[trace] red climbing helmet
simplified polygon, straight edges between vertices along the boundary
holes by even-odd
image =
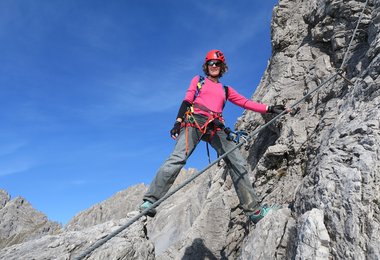
[[[219,60],[223,62],[224,63],[225,63],[225,59],[224,55],[221,51],[217,50],[212,50],[208,52],[205,58],[205,62],[209,61],[210,60]]]

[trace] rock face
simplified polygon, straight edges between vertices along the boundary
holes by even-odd
[[[121,191],[116,194],[110,198],[94,206],[89,209],[78,214],[71,220],[68,223],[65,228],[65,230],[78,230],[82,229],[106,222],[112,220],[118,220],[124,218],[130,212],[136,210],[139,204],[141,203],[143,196],[147,189],[144,184],[140,184],[128,188],[127,190]]]
[[[106,234],[114,231],[128,221],[130,216],[126,216],[123,220],[111,221],[93,226],[79,231],[67,231],[57,235],[47,235],[35,240],[26,242],[19,245],[7,247],[0,251],[0,259],[15,259],[71,259],[79,253],[78,251],[88,247],[96,241],[104,237]],[[128,231],[121,234],[117,237],[113,238],[112,243],[104,244],[100,250],[93,252],[90,258],[99,260],[108,259],[141,259],[154,260],[154,246],[147,238],[144,232],[142,222],[138,222],[128,228]],[[133,212],[129,214],[134,215]]]
[[[337,72],[345,58],[347,62],[343,74],[353,85],[339,75],[314,94],[296,106],[293,112],[283,117],[251,139],[242,151],[249,163],[252,182],[263,203],[274,203],[283,205],[281,209],[270,211],[266,217],[256,225],[250,224],[240,209],[232,183],[223,164],[212,168],[160,205],[155,218],[143,218],[93,252],[87,259],[365,259],[380,259],[380,77],[380,1],[369,0],[351,49],[348,53],[347,47],[365,2],[364,0],[280,0],[273,12],[272,27],[272,57],[258,89],[252,99],[267,103],[292,105]],[[0,259],[69,259],[79,254],[90,245],[127,222],[136,212],[117,214],[121,192],[109,200],[77,215],[60,234],[47,235],[15,245],[6,247],[0,251]],[[270,120],[273,116],[246,111],[236,124],[236,128],[252,131]],[[176,181],[176,185],[194,174],[194,170],[182,172]],[[143,195],[144,188],[130,187],[137,194],[136,201]],[[0,198],[0,206],[10,202],[3,194]],[[127,210],[133,210],[134,204]]]
[[[354,85],[350,85],[340,77],[323,88],[305,102],[300,104],[292,115],[285,117],[267,131],[260,133],[249,148],[247,155],[249,159],[258,192],[265,202],[279,202],[290,205],[291,217],[283,227],[285,231],[279,243],[271,244],[271,251],[256,242],[248,247],[250,252],[271,258],[300,259],[379,259],[380,229],[379,179],[380,167],[379,159],[380,77],[380,37],[380,5],[379,1],[369,1],[352,48],[347,57],[345,75]],[[334,74],[341,65],[349,42],[365,1],[281,1],[274,11],[272,23],[273,41],[273,56],[254,98],[262,101],[292,104]],[[247,112],[238,123],[238,127],[252,129],[263,123],[259,116]],[[252,236],[258,236],[268,229],[259,230],[266,224],[266,220],[248,235],[247,241]],[[242,256],[248,259],[261,259],[251,255],[243,249]],[[287,255],[281,253],[284,247]]]
[[[61,232],[61,226],[57,223],[49,221],[44,214],[35,210],[26,200],[21,197],[16,198],[11,200],[9,195],[5,190],[0,190],[0,249],[9,246],[40,238],[48,234],[55,234]]]

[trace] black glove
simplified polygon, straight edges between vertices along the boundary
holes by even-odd
[[[271,105],[273,106],[268,106],[268,108],[267,112],[270,113],[277,114],[281,114],[285,109],[286,111],[286,109],[284,105]]]
[[[180,133],[181,127],[181,122],[176,121],[173,127],[170,131],[170,134],[173,139],[176,139]]]

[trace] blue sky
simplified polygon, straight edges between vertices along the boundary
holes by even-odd
[[[9,192],[12,197],[23,196],[37,209],[45,213],[50,219],[64,224],[76,214],[126,188],[137,183],[150,183],[159,167],[173,149],[174,143],[169,134],[180,104],[192,77],[200,73],[205,54],[211,49],[221,49],[225,54],[230,70],[222,79],[223,83],[230,85],[247,97],[251,97],[260,81],[271,54],[270,35],[270,23],[273,8],[278,1],[273,0],[257,1],[245,0],[241,1],[127,0],[123,1],[73,0],[60,1],[56,0],[1,0],[0,5],[0,121],[0,188]],[[201,169],[208,164],[205,144],[201,144],[185,167]],[[224,114],[228,125],[232,127],[244,110],[227,103]],[[217,156],[211,152],[213,160]]]

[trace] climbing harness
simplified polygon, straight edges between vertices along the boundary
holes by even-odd
[[[211,163],[209,146],[208,143],[212,139],[216,132],[222,130],[220,125],[224,125],[224,120],[222,114],[212,111],[206,107],[194,103],[196,99],[199,95],[202,88],[205,82],[205,78],[200,75],[198,80],[196,92],[195,92],[192,104],[186,112],[185,115],[185,119],[181,126],[185,128],[186,150],[186,155],[188,155],[189,150],[188,135],[189,127],[195,128],[199,130],[201,134],[198,141],[200,141],[205,134],[210,134],[206,142],[206,149],[209,163]],[[194,116],[194,107],[201,110],[205,112],[209,115],[204,124],[200,125],[197,121]],[[223,109],[228,98],[228,86],[223,86],[225,93],[225,97],[223,107]]]
[[[185,113],[185,119],[181,126],[185,128],[186,151],[187,156],[189,151],[189,146],[188,139],[189,127],[195,128],[199,130],[201,134],[197,141],[199,142],[207,133],[207,139],[203,139],[206,143],[206,149],[209,163],[211,163],[210,152],[209,147],[209,143],[216,133],[216,132],[221,130],[224,126],[224,119],[220,113],[209,113],[209,117],[207,118],[205,123],[201,126],[196,119],[193,113],[190,109]]]
[[[220,113],[210,113],[204,124],[202,125],[197,121],[195,117],[193,112],[190,111],[192,110],[188,110],[185,114],[185,119],[182,125],[185,129],[186,133],[186,154],[188,154],[188,135],[189,127],[192,127],[197,129],[200,131],[201,135],[198,141],[206,134],[210,135],[208,139],[205,141],[210,141],[217,131],[221,130],[221,129],[216,122],[220,122],[220,124],[224,124],[224,119]]]
[[[137,215],[132,218],[125,224],[116,230],[105,237],[100,239],[93,244],[78,256],[72,259],[81,260],[90,254],[95,250],[126,229],[142,217],[148,214],[150,210],[155,208],[159,205],[198,177],[213,166],[226,157],[231,153],[242,146],[245,142],[240,142],[233,148],[221,155],[215,160],[204,168],[204,169],[193,175],[187,180],[169,192],[160,199],[153,203],[151,207],[141,212]],[[309,98],[313,94],[334,79],[334,80],[343,73],[343,69],[345,66],[347,61],[348,53],[350,50],[357,31],[359,25],[363,16],[363,14],[368,3],[368,0],[366,1],[361,14],[358,20],[357,25],[354,31],[349,45],[346,51],[344,58],[340,67],[336,73],[323,82],[313,90],[308,93],[301,99],[290,106],[291,110],[295,108],[302,102]],[[273,123],[287,112],[283,111],[277,115],[268,122],[255,130],[250,134],[245,137],[247,141],[252,138]]]

